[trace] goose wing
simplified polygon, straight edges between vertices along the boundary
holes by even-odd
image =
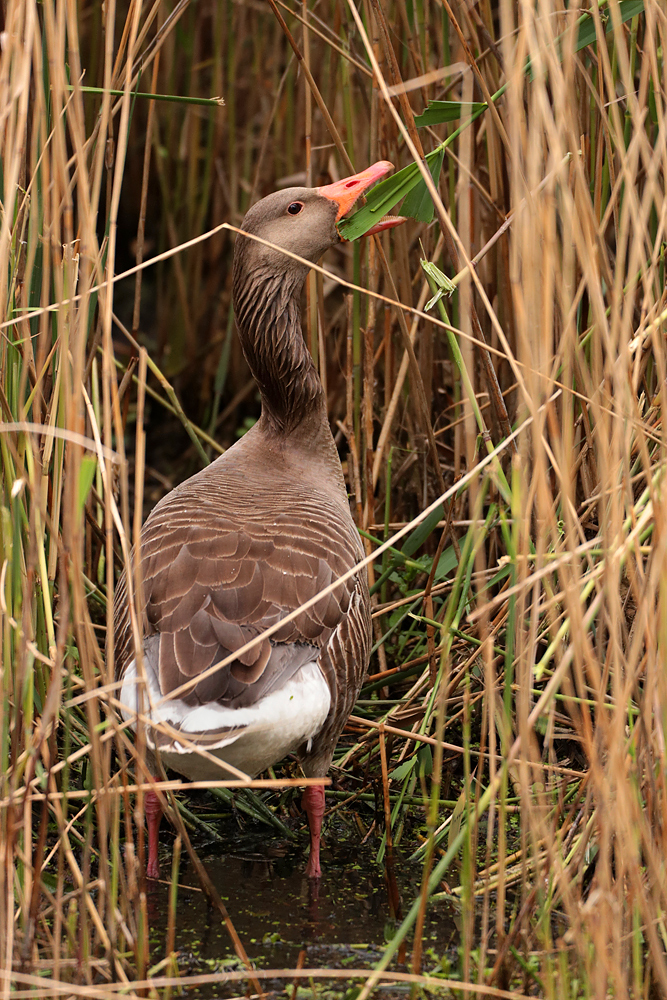
[[[264,509],[259,517],[246,510],[230,513],[220,493],[210,499],[201,495],[193,508],[192,498],[174,490],[154,510],[142,530],[141,557],[145,635],[159,634],[158,680],[162,696],[188,685],[178,696],[194,705],[217,701],[230,707],[248,707],[284,683],[304,663],[304,646],[311,647],[313,660],[323,651],[322,668],[334,698],[345,686],[345,679],[337,672],[338,650],[344,633],[354,637],[363,625],[346,623],[353,598],[356,618],[359,604],[367,600],[367,589],[355,577],[342,584],[223,668],[207,674],[212,665],[229,656],[335,581],[360,559],[359,540],[341,511],[324,499],[310,503],[299,497],[298,514],[285,503]],[[116,671],[119,677],[134,656],[126,593],[126,580],[119,581],[115,603]],[[360,668],[346,662],[342,672]],[[362,674],[367,656],[360,660]],[[354,698],[358,682],[351,684]]]

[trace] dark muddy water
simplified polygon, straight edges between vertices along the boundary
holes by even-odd
[[[307,834],[301,834],[295,842],[280,840],[258,828],[241,833],[231,822],[219,831],[225,835],[225,844],[211,846],[195,843],[200,857],[225,904],[250,959],[259,968],[295,968],[303,951],[302,966],[309,968],[372,968],[382,955],[385,941],[391,938],[395,925],[389,909],[384,868],[376,864],[377,842],[362,845],[341,821],[332,821],[325,828],[322,856],[323,877],[315,884],[303,875],[307,854]],[[176,939],[181,975],[221,972],[241,967],[219,914],[208,907],[187,857],[182,857]],[[440,905],[430,908],[424,935],[425,972],[436,967],[443,956],[456,966],[456,946],[459,938],[453,911]],[[149,913],[154,963],[164,957],[169,889],[166,883],[149,882]],[[419,890],[421,868],[397,857],[396,874],[404,914]],[[354,984],[349,980],[313,981],[314,991],[306,979],[298,988],[297,998],[304,1000],[308,997],[341,997]],[[243,995],[244,985],[237,982],[189,989],[186,995],[200,1000]],[[292,996],[292,980],[288,983],[274,980],[265,984],[266,991]],[[407,995],[408,990],[382,988],[377,994],[386,998]],[[163,846],[161,861],[164,873],[168,872],[168,853]]]

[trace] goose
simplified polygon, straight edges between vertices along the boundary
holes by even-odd
[[[252,778],[294,751],[306,778],[326,777],[339,736],[352,710],[367,669],[371,644],[370,602],[366,574],[361,571],[288,621],[283,619],[349,571],[364,557],[359,536],[352,518],[339,456],[330,430],[322,384],[301,332],[300,295],[309,266],[281,252],[281,248],[313,263],[341,239],[336,225],[366,189],[394,168],[382,160],[362,172],[329,185],[314,188],[296,187],[274,192],[249,208],[240,230],[267,242],[263,243],[237,234],[233,262],[233,303],[242,348],[261,395],[261,414],[254,426],[219,458],[164,496],[147,517],[140,539],[141,663],[137,662],[124,573],[119,579],[114,602],[114,662],[122,717],[135,729],[141,712],[149,772],[156,774],[155,757],[189,780],[227,778],[240,772]],[[308,818],[311,845],[305,874],[319,878],[324,787],[307,784],[301,801]],[[158,831],[162,810],[154,789],[143,799],[148,833],[147,876],[158,877]],[[400,223],[403,219],[388,217],[372,228],[373,233]],[[269,637],[258,638],[269,626],[278,626]],[[239,654],[221,669],[214,665]],[[242,648],[252,639],[259,639],[248,651]]]

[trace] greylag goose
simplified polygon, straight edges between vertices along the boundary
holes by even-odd
[[[116,588],[114,615],[115,668],[123,717],[136,727],[137,712],[143,712],[149,769],[155,773],[152,756],[157,749],[164,764],[192,781],[231,776],[226,764],[253,777],[295,750],[306,778],[326,776],[339,737],[356,700],[369,660],[371,629],[367,580],[361,571],[245,652],[241,648],[334,582],[364,556],[351,514],[339,457],[330,431],[322,385],[301,333],[300,294],[309,267],[275,249],[238,234],[234,253],[233,298],[240,341],[261,395],[261,416],[251,430],[212,464],[171,491],[153,508],[140,533],[143,613],[142,668],[137,665],[124,575]],[[335,224],[371,184],[394,168],[384,160],[349,178],[320,188],[292,188],[273,193],[251,207],[241,229],[313,262],[341,239]],[[307,875],[320,877],[319,851],[324,801],[323,785],[309,785],[302,795],[311,833]],[[152,789],[144,797],[148,832],[148,876],[158,876],[158,831],[162,807]],[[404,220],[387,218],[374,227],[375,232]],[[240,650],[237,658],[216,671],[215,665]]]

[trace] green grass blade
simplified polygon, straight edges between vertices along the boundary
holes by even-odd
[[[597,38],[595,23],[591,15],[586,13],[585,19],[580,22],[577,39],[574,52],[578,52],[587,46],[595,43]],[[644,0],[620,0],[618,7],[620,21],[623,23],[644,12]],[[604,25],[606,34],[613,32],[614,23],[612,18],[608,15]]]
[[[406,216],[428,224],[433,220],[435,209],[432,198],[426,186],[425,180],[421,178],[419,182],[410,192],[405,199],[402,208],[402,213]],[[436,154],[430,162],[429,167],[434,184],[437,187],[444,158],[445,149],[442,145],[435,150]]]
[[[415,117],[415,123],[417,127],[433,126],[458,120],[467,114],[473,114],[484,111],[487,106],[485,102],[460,102],[431,100],[423,113]]]
[[[369,194],[366,205],[348,219],[343,220],[337,227],[345,240],[352,241],[363,235],[371,228],[401,200],[409,194],[419,183],[421,176],[418,165],[412,162],[395,174],[377,184]],[[429,166],[440,154],[440,146],[428,155],[424,158]]]

